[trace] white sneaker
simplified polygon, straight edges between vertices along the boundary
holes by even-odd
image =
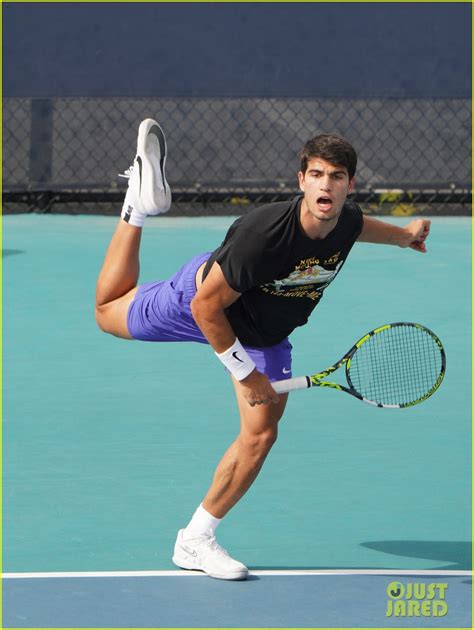
[[[146,216],[161,214],[167,212],[171,205],[171,191],[165,177],[165,166],[167,149],[165,135],[157,122],[151,119],[145,119],[139,126],[137,145],[137,152],[132,166],[121,176],[129,178],[128,188],[122,209],[122,218],[131,225],[142,226]]]
[[[242,580],[247,578],[248,574],[248,570],[246,566],[230,557],[226,550],[221,547],[217,542],[215,537],[204,537],[189,539],[182,538],[184,530],[179,530],[174,550],[173,561],[178,567],[190,570],[199,570],[204,572],[214,578],[229,580]]]

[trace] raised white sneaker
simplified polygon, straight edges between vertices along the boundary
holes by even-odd
[[[248,574],[248,570],[246,566],[230,557],[226,550],[221,547],[217,542],[215,537],[204,537],[189,539],[183,539],[183,534],[184,530],[179,530],[174,550],[174,554],[172,559],[175,564],[181,568],[191,570],[199,570],[204,572],[213,578],[229,580],[242,580],[247,578]]]
[[[171,205],[171,191],[165,177],[165,168],[167,149],[165,135],[157,122],[151,119],[145,119],[139,126],[137,145],[137,152],[132,166],[121,176],[129,179],[128,188],[122,209],[122,218],[131,225],[142,226],[146,216],[161,214],[167,212]]]

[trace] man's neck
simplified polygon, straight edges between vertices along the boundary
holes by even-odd
[[[309,210],[304,197],[301,202],[299,217],[301,227],[308,238],[315,240],[321,240],[327,237],[331,231],[335,228],[338,222],[340,215],[330,220],[322,220],[315,217]]]

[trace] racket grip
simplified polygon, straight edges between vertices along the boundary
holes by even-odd
[[[309,388],[311,385],[309,378],[305,376],[301,377],[297,377],[289,379],[273,382],[271,384],[273,388],[278,394],[287,393],[291,391]]]

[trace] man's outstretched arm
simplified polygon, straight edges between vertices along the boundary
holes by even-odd
[[[430,230],[430,221],[425,219],[415,219],[405,226],[401,227],[370,217],[364,216],[364,225],[362,231],[357,240],[363,242],[397,245],[403,248],[409,247],[421,253],[427,253],[425,242]]]

